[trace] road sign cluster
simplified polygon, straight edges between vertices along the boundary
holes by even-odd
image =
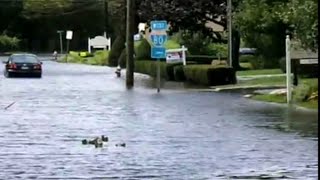
[[[165,21],[151,21],[151,30],[150,38],[152,42],[151,55],[152,58],[158,59],[162,58],[166,58],[166,50],[164,46],[164,44],[167,40],[167,32],[166,34],[167,26],[167,22]]]

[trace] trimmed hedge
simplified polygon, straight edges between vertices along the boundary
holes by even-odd
[[[187,80],[186,79],[184,73],[184,66],[182,65],[176,65],[178,66],[174,66],[174,80],[179,82]]]
[[[184,66],[180,63],[172,64],[166,64],[166,62],[160,62],[160,68],[161,78],[167,79],[171,79],[177,81],[182,81],[186,80],[191,81],[198,84],[207,85],[217,85],[232,84],[236,83],[236,77],[234,69],[225,66],[199,65],[190,65]],[[135,72],[146,74],[156,78],[157,66],[157,61],[149,61],[143,60],[145,61],[135,61]]]
[[[216,60],[219,58],[215,56],[198,55],[197,55],[187,55],[186,59],[188,63],[188,61],[193,61],[197,63],[198,64],[211,64],[212,60]],[[220,60],[227,60],[227,58],[225,57],[221,57]]]
[[[235,84],[236,82],[236,74],[234,69],[229,67],[223,66],[202,65],[190,65],[185,67],[184,68],[184,72],[186,79],[186,80],[191,81],[198,84],[207,85],[211,86],[218,85]]]
[[[147,74],[153,77],[156,77],[157,71],[157,61],[143,60],[139,60],[141,61],[135,61],[135,66],[134,71],[139,73],[146,74]],[[160,74],[161,78],[168,79],[167,70],[167,66],[166,62],[160,62]]]

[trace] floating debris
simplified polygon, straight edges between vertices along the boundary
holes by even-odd
[[[10,108],[10,107],[16,103],[17,102],[14,102],[10,104],[3,109],[6,110]]]
[[[114,146],[118,147],[126,147],[126,144],[124,143],[119,143]]]

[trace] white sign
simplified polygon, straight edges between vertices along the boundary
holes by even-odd
[[[185,64],[186,66],[186,57],[185,53],[188,49],[183,46],[181,47],[183,48],[177,49],[170,49],[166,50],[166,62],[169,63],[173,63],[182,62],[184,66]]]
[[[102,36],[96,36],[96,37],[92,39],[88,38],[88,52],[91,53],[91,47],[96,48],[101,48],[109,50],[111,49],[111,40],[110,38],[106,38]]]
[[[300,64],[318,64],[318,59],[300,59]]]
[[[66,35],[66,39],[71,40],[73,35],[73,31],[67,31]]]
[[[180,52],[167,52],[166,55],[166,62],[169,63],[183,62],[182,55],[182,53]]]

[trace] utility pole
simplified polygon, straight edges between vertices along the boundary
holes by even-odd
[[[107,35],[108,23],[108,4],[107,0],[103,0],[104,2],[103,1],[104,7],[104,13],[103,13],[105,18],[104,19],[104,26],[105,24],[104,29],[104,35],[107,39]]]
[[[227,22],[228,34],[228,58],[229,62],[228,62],[230,67],[232,67],[232,0],[227,0],[227,20],[228,24]]]
[[[63,49],[62,36],[63,31],[59,30],[56,32],[59,33],[60,37],[60,54],[64,53],[63,52]]]
[[[133,87],[134,85],[134,38],[133,40],[134,32],[134,25],[135,5],[135,1],[133,0],[127,0],[127,10],[126,29],[126,45],[127,43],[126,50],[126,55],[127,53],[126,62],[126,85],[129,89]]]

